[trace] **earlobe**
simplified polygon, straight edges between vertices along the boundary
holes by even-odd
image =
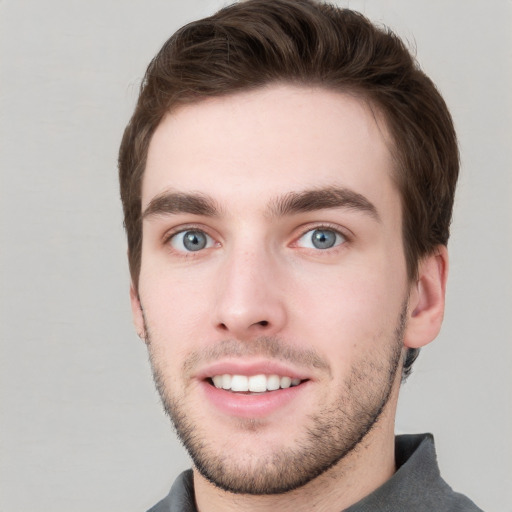
[[[137,333],[139,337],[145,341],[146,337],[145,326],[142,307],[140,301],[138,293],[132,283],[130,287],[130,298],[132,313],[132,317],[135,328]]]
[[[446,285],[448,270],[448,254],[445,246],[438,246],[434,252],[420,261],[417,280],[410,291],[408,321],[404,338],[404,345],[409,348],[419,348],[433,341],[438,334],[440,330],[444,314]]]

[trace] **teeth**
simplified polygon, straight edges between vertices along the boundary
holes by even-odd
[[[259,392],[272,391],[280,389],[285,389],[290,387],[299,385],[302,380],[295,378],[293,379],[287,376],[269,375],[260,374],[252,376],[223,374],[214,376],[212,378],[213,383],[216,388],[234,391],[235,392]]]
[[[223,376],[221,375],[217,375],[212,378],[215,387],[220,388],[224,387],[223,386]]]
[[[279,376],[275,375],[269,375],[267,379],[267,390],[271,391],[276,390],[280,388],[280,380]]]
[[[231,375],[227,374],[223,374],[225,375],[222,375],[222,388],[228,390],[226,389],[231,389],[231,382],[232,380]]]
[[[257,376],[253,376],[249,377],[248,382],[248,387],[249,391],[254,392],[265,392],[267,389],[267,380],[265,375],[255,375]]]
[[[233,375],[231,381],[231,390],[234,391],[244,392],[249,390],[249,381],[248,377],[240,375]]]
[[[281,377],[280,382],[280,387],[283,388],[289,388],[291,385],[291,378],[289,377]]]

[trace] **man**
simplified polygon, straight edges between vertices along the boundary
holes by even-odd
[[[452,491],[439,475],[431,435],[394,437],[394,420],[399,389],[421,347],[435,339],[442,322],[448,263],[446,247],[458,168],[458,151],[452,121],[442,98],[396,36],[373,26],[360,14],[307,0],[250,0],[225,8],[215,15],[182,28],[164,46],[148,68],[137,105],[122,142],[119,161],[121,189],[128,240],[133,315],[137,331],[147,344],[155,379],[163,404],[193,461],[194,469],[181,475],[169,493],[152,511],[282,510],[357,511],[479,511],[470,500]]]

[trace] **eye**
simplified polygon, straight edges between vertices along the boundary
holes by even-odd
[[[342,234],[335,230],[326,228],[317,228],[308,231],[300,237],[297,243],[301,247],[325,250],[340,245],[346,241],[346,239]]]
[[[214,240],[208,235],[202,231],[198,230],[185,230],[187,231],[182,231],[175,234],[170,238],[170,243],[173,248],[181,252],[195,252],[214,246]]]

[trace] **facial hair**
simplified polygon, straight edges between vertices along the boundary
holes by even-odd
[[[165,411],[171,419],[178,436],[191,457],[196,468],[202,476],[219,488],[235,494],[268,495],[285,493],[301,487],[324,473],[356,449],[375,425],[390,399],[398,371],[400,367],[408,306],[404,304],[391,340],[377,339],[376,343],[387,343],[386,356],[382,358],[380,350],[357,361],[351,369],[350,374],[337,390],[336,399],[322,406],[315,414],[310,414],[302,437],[296,440],[293,448],[284,447],[266,456],[236,459],[232,454],[226,453],[208,438],[208,426],[197,424],[187,406],[186,396],[178,396],[171,387],[165,375],[164,366],[153,347],[147,322],[145,328],[147,345],[155,383]],[[263,337],[246,344],[235,340],[226,340],[207,354],[194,353],[188,357],[183,366],[183,375],[202,360],[225,356],[242,356],[258,355],[281,360],[287,360],[312,367],[329,369],[329,364],[312,351],[298,351],[291,348],[278,338]],[[258,420],[240,420],[240,428],[250,432],[258,432]],[[241,456],[244,452],[244,446],[234,447]]]

